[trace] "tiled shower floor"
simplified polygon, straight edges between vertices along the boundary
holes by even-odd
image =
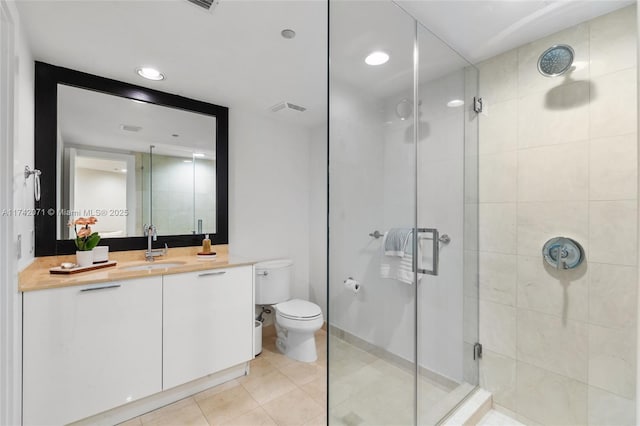
[[[330,370],[331,388],[329,393],[330,407],[330,425],[360,426],[369,425],[389,426],[394,425],[412,425],[414,417],[414,383],[413,372],[402,368],[389,361],[379,358],[348,343],[332,336],[330,342],[330,352],[331,366]],[[418,380],[418,408],[417,412],[419,425],[433,425],[446,415],[474,386],[466,384],[449,388],[434,382],[424,376]]]

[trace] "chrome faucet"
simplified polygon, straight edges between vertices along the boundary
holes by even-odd
[[[144,234],[148,240],[147,250],[145,253],[145,260],[150,262],[154,261],[154,258],[158,256],[167,255],[168,247],[166,243],[164,249],[160,249],[152,250],[152,241],[157,241],[157,231],[156,227],[152,224],[146,225],[145,223],[144,228]]]

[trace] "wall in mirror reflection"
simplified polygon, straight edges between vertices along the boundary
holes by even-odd
[[[141,178],[137,187],[139,205],[143,206],[141,214],[137,216],[136,226],[137,232],[142,232],[144,226],[150,219],[162,235],[178,235],[196,233],[214,233],[216,228],[215,219],[215,199],[211,194],[215,194],[216,178],[215,161],[196,157],[191,159],[153,154],[153,195],[149,198],[149,167],[143,166],[149,164],[149,154],[141,153],[136,156],[136,170],[140,171]],[[149,212],[149,202],[151,198],[152,208]]]

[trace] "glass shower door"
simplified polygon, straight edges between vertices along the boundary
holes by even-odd
[[[384,259],[382,254],[383,234],[392,228],[411,229],[415,227],[415,194],[416,184],[414,127],[412,117],[413,101],[415,21],[391,2],[369,1],[332,1],[330,5],[329,194],[329,390],[329,423],[337,425],[409,425],[415,422],[416,285],[384,277],[408,260],[408,276],[412,276],[410,254]],[[388,62],[376,65],[366,63],[368,56],[375,52],[388,54]],[[380,53],[369,61],[383,57]]]
[[[474,109],[474,98],[477,93],[478,71],[427,29],[418,25],[417,34],[418,50],[416,90],[419,106],[417,115],[417,220],[419,228],[432,228],[437,230],[437,243],[432,240],[432,233],[418,233],[422,269],[431,269],[437,264],[437,273],[424,275],[418,286],[417,302],[418,308],[417,326],[418,348],[417,425],[434,425],[444,417],[478,385],[478,363],[473,349],[478,337],[477,220],[477,115]]]
[[[329,337],[328,372],[329,425],[431,425],[439,422],[474,389],[478,382],[478,370],[473,347],[477,341],[477,119],[473,107],[478,71],[391,1],[330,1],[329,144],[329,293],[328,308]]]

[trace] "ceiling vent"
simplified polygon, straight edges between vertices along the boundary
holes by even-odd
[[[307,108],[288,102],[281,102],[271,107],[270,109],[273,113],[288,109],[293,110],[300,112],[304,112]]]
[[[219,2],[219,0],[186,0],[191,3],[196,5],[208,11],[212,11],[216,7]]]
[[[119,127],[124,131],[134,132],[138,132],[143,129],[142,128],[141,126],[131,125],[125,124],[123,124]]]

